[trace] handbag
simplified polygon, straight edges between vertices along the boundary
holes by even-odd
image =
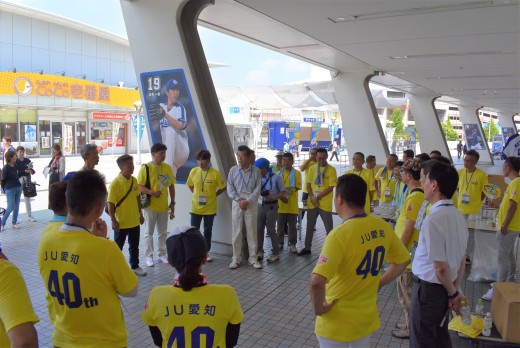
[[[150,205],[150,201],[151,197],[150,195],[144,193],[140,193],[140,202],[141,208],[146,208]],[[148,166],[145,164],[144,165],[146,169],[146,180],[145,187],[149,189],[150,189],[150,185],[149,170]]]
[[[24,196],[25,197],[29,197],[29,198],[37,196],[37,192],[36,187],[40,185],[35,182],[33,182],[29,180],[25,180],[22,188]]]
[[[127,192],[116,204],[114,210],[114,214],[115,212],[115,211],[122,203],[128,196],[132,190],[134,181],[133,177],[132,176],[132,181],[128,191]],[[108,215],[109,214],[108,207],[108,202],[106,202],[105,207],[105,211]]]

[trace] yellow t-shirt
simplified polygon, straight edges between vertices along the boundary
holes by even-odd
[[[52,340],[53,346],[64,347],[126,347],[128,336],[118,294],[128,293],[137,286],[138,281],[137,277],[127,264],[124,256],[113,241],[95,236],[84,230],[64,225],[59,228],[50,226],[42,235],[38,250],[38,266],[50,299],[50,312],[55,314]],[[59,230],[65,228],[75,230],[63,232]]]
[[[386,174],[382,177],[383,170],[387,167],[380,168],[375,177],[375,180],[380,182],[379,183],[381,196],[378,200],[382,203],[388,203],[392,202],[394,193],[395,191],[396,179],[393,174],[393,170],[387,170]]]
[[[10,348],[10,344],[7,333],[13,328],[24,323],[35,323],[39,322],[39,318],[34,312],[25,282],[19,269],[12,263],[4,259],[0,259],[0,347]]]
[[[278,213],[291,214],[299,214],[298,194],[298,190],[300,190],[302,185],[302,180],[300,171],[294,169],[294,183],[295,187],[291,187],[290,173],[284,169],[279,175],[282,179],[287,192],[289,193],[288,203],[285,203],[280,200],[278,202]]]
[[[192,204],[192,211],[190,212],[200,215],[215,215],[217,211],[217,199],[216,192],[220,189],[226,188],[226,183],[223,179],[219,171],[212,167],[209,167],[208,171],[204,171],[199,167],[194,167],[190,172],[186,183],[189,187],[193,187]]]
[[[132,190],[118,208],[116,208],[115,216],[120,225],[120,229],[124,229],[133,228],[140,225],[138,204],[137,197],[139,193],[137,181],[132,175],[130,179],[127,179],[120,173],[112,182],[109,188],[108,196],[107,200],[115,206],[127,193],[131,185],[133,185]]]
[[[353,341],[366,336],[377,330],[380,326],[377,304],[377,295],[382,267],[385,262],[400,264],[406,262],[410,257],[408,252],[394,232],[389,224],[382,219],[374,216],[369,216],[350,219],[332,230],[326,238],[322,251],[313,272],[322,275],[327,281],[325,293],[326,301],[338,300],[328,313],[316,317],[315,333],[326,338],[339,341]]]
[[[307,174],[309,169],[317,164],[317,162],[313,162],[304,170],[302,172],[305,178]],[[304,193],[308,193],[306,185],[303,185],[302,192]],[[303,165],[312,160],[308,159],[304,161],[302,165]]]
[[[510,205],[510,200],[512,200],[518,204],[520,203],[520,178],[515,178],[508,186],[505,192],[497,215],[498,219],[498,228],[501,228],[505,218]],[[507,227],[508,230],[518,232],[520,233],[520,207],[517,206],[517,208],[513,217]]]
[[[358,172],[354,169],[350,169],[344,174],[355,174],[359,176],[364,180],[367,185],[367,189],[365,207],[365,211],[368,215],[370,212],[370,208],[371,204],[370,197],[370,190],[372,183],[373,179],[370,173],[372,171],[367,169],[362,168],[361,171],[362,172]]]
[[[171,285],[153,287],[151,291],[146,305],[141,317],[145,324],[158,327],[162,335],[163,341],[162,347],[226,347],[226,330],[228,323],[239,324],[243,319],[243,313],[237,296],[233,288],[228,285],[206,285],[194,288],[186,292]],[[192,341],[194,337],[200,340],[199,345]],[[178,344],[182,338],[186,344]]]
[[[148,208],[155,211],[160,212],[168,211],[169,207],[168,197],[169,187],[176,183],[176,179],[171,166],[168,164],[163,162],[158,167],[154,162],[149,162],[147,165],[149,169],[150,183],[150,189],[153,191],[161,191],[162,195],[158,198],[151,196],[150,199],[150,204]],[[146,182],[146,169],[144,165],[140,169],[137,179],[139,185],[145,186]]]
[[[488,178],[486,173],[477,167],[473,173],[467,173],[466,167],[458,171],[459,177],[458,188],[457,207],[462,214],[476,214],[482,207],[482,198],[483,186],[488,183]],[[469,202],[463,203],[468,199],[466,195],[469,195]]]
[[[419,211],[424,200],[424,193],[417,190],[408,194],[403,204],[403,207],[396,222],[395,228],[395,232],[397,236],[401,239],[405,228],[406,220],[409,219],[415,222],[417,218]],[[408,245],[406,245],[407,249],[411,250],[414,244],[418,243],[419,234],[418,230],[414,228],[412,236]],[[411,264],[406,267],[411,269]]]
[[[337,178],[336,169],[332,166],[328,164],[325,169],[317,165],[312,166],[307,170],[306,177],[306,184],[310,182],[314,195],[320,192],[324,191],[327,187],[336,187],[336,180]],[[328,212],[332,212],[332,204],[334,192],[332,191],[320,199],[319,204],[319,208],[323,210]],[[323,178],[323,185],[321,186],[314,184],[317,175],[318,167],[321,173],[324,169]],[[311,202],[311,200],[309,197],[307,205],[309,209],[313,209],[314,207]]]

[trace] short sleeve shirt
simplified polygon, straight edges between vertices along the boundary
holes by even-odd
[[[367,189],[365,205],[365,211],[368,215],[370,212],[370,207],[371,203],[370,198],[370,190],[372,183],[373,179],[370,173],[372,171],[367,169],[363,168],[362,167],[361,172],[355,171],[355,169],[351,169],[346,172],[346,174],[355,174],[359,176],[364,180],[367,185]]]
[[[393,199],[393,195],[395,191],[396,179],[393,174],[393,170],[387,170],[384,176],[382,171],[387,167],[383,167],[376,173],[375,180],[380,182],[380,192],[381,196],[378,200],[382,203],[390,203]],[[388,194],[385,193],[388,192]]]
[[[323,168],[317,165],[308,168],[306,175],[306,183],[310,183],[314,194],[319,191],[319,192],[324,191],[327,187],[336,187],[336,180],[337,178],[336,169],[332,166],[328,164],[327,165],[323,174],[323,186],[319,186],[314,183],[315,181],[318,169],[323,172]],[[332,212],[333,190],[325,196],[321,198],[319,202],[319,208],[323,210],[328,212]],[[314,208],[309,197],[307,205],[310,210]]]
[[[175,176],[171,166],[164,162],[158,165],[152,162],[145,164],[148,166],[150,179],[150,189],[153,191],[162,191],[160,198],[150,197],[150,205],[148,209],[160,212],[168,211],[169,207],[168,198],[168,188],[176,182]],[[139,185],[145,186],[146,182],[146,169],[144,164],[140,169],[137,180]]]
[[[109,188],[107,201],[115,205],[126,195],[129,190],[131,191],[116,209],[115,213],[116,219],[119,223],[121,229],[133,228],[140,225],[139,214],[139,209],[137,200],[137,196],[139,195],[137,180],[132,176],[128,179],[126,178],[120,173],[112,182]]]
[[[288,203],[285,203],[279,200],[278,212],[286,214],[299,214],[298,195],[298,190],[300,190],[302,186],[302,179],[300,171],[293,169],[293,174],[285,170],[280,171],[278,175],[280,176],[286,189],[288,197]],[[294,178],[294,186],[291,186],[291,174]]]
[[[505,219],[508,210],[510,205],[510,201],[512,200],[518,204],[520,203],[520,178],[515,178],[508,186],[505,192],[497,215],[498,219],[498,228],[501,227]],[[520,208],[517,206],[515,213],[508,226],[507,227],[508,230],[518,232],[520,233]]]
[[[464,168],[458,171],[459,177],[458,188],[457,207],[462,214],[474,214],[480,211],[482,207],[482,194],[484,185],[488,183],[488,176],[484,171],[478,168],[477,167],[473,173],[468,173],[466,169]],[[468,203],[464,203],[466,195],[469,195],[469,199]]]
[[[212,167],[209,167],[208,171],[204,171],[199,167],[194,167],[190,172],[188,177],[187,184],[189,187],[193,187],[192,204],[192,211],[190,212],[200,215],[215,215],[217,211],[217,198],[216,194],[219,189],[226,188],[226,184],[219,171]]]

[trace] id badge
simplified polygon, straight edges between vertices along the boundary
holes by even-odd
[[[388,186],[385,190],[384,194],[385,198],[387,198],[391,197],[390,187],[389,189]]]
[[[199,194],[199,200],[198,198],[199,205],[202,205],[203,206],[207,204],[207,196],[204,194]]]
[[[158,176],[159,190],[161,191],[166,187],[168,186],[168,177],[164,175],[160,174]]]
[[[463,204],[469,204],[470,202],[470,197],[468,193],[464,193],[463,195],[462,193],[462,200],[461,200]]]
[[[321,194],[321,191],[317,190],[315,191],[314,192],[314,196],[317,197]]]

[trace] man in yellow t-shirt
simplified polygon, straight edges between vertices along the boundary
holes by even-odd
[[[307,187],[305,179],[305,176],[309,168],[317,164],[316,156],[317,152],[317,147],[314,147],[309,150],[309,158],[303,162],[300,166],[300,170],[303,176],[302,177],[302,195],[301,200],[304,206],[306,206],[308,201],[308,196]],[[302,220],[305,215],[305,210],[301,212],[301,218]]]
[[[474,150],[469,150],[464,157],[464,168],[458,171],[459,178],[458,185],[458,193],[457,206],[459,210],[463,215],[467,216],[467,215],[479,213],[482,207],[482,202],[485,197],[483,189],[484,185],[488,183],[488,178],[486,173],[482,169],[475,167],[479,159],[479,153]]]
[[[2,253],[2,249],[0,245],[0,347],[19,347],[38,348],[38,339],[34,324],[39,322],[39,317],[34,312],[25,282],[19,270],[15,265],[8,261],[6,256]]]
[[[321,347],[337,346],[340,341],[343,346],[369,347],[371,334],[380,327],[377,305],[377,293],[380,288],[390,282],[402,272],[410,261],[409,253],[393,231],[390,225],[380,218],[366,214],[364,210],[367,186],[362,178],[354,174],[347,174],[338,178],[336,193],[334,199],[337,213],[344,222],[333,230],[326,238],[321,252],[311,277],[310,284],[311,301],[316,318],[315,332]],[[389,268],[381,277],[382,265],[386,262],[392,263]]]
[[[297,170],[293,168],[294,157],[290,152],[284,153],[282,161],[283,165],[283,171],[278,175],[282,178],[286,191],[285,201],[281,199],[279,200],[278,209],[277,231],[279,242],[283,250],[284,240],[284,226],[288,223],[288,239],[289,251],[293,253],[297,253],[296,245],[297,241],[297,230],[296,225],[299,212],[298,199],[298,190],[300,190],[302,186],[302,182],[301,173]]]
[[[352,158],[352,163],[354,168],[349,170],[344,174],[355,174],[359,176],[364,180],[367,185],[367,188],[370,188],[373,180],[370,174],[371,170],[362,168],[365,161],[363,153],[359,152],[355,152]],[[371,199],[371,195],[370,189],[367,189],[367,192],[365,204],[365,211],[368,215],[370,212]]]
[[[395,190],[396,180],[394,175],[393,170],[398,159],[397,155],[391,153],[387,158],[385,167],[381,168],[376,174],[375,179],[375,188],[376,192],[379,197],[379,206],[383,207],[388,206],[392,206],[393,195]]]
[[[369,173],[370,179],[370,183],[368,187],[369,193],[370,191],[371,201],[378,201],[379,197],[376,197],[375,188],[375,173],[374,169],[376,164],[376,157],[373,155],[368,155],[366,158],[366,162],[365,166]]]
[[[158,260],[163,263],[168,263],[166,255],[166,246],[168,215],[168,210],[171,210],[170,218],[174,218],[175,202],[175,185],[176,180],[171,166],[164,162],[167,148],[164,144],[158,143],[151,147],[152,162],[142,165],[137,178],[139,191],[150,196],[150,205],[143,209],[145,224],[145,235],[146,247],[145,254],[147,267],[152,267],[155,265],[153,257],[154,250],[153,237],[155,228],[157,225],[158,237]],[[149,177],[149,187],[145,186]],[[170,202],[168,205],[168,192],[170,196]]]
[[[307,227],[305,241],[305,247],[298,252],[297,256],[307,255],[311,253],[311,249],[315,225],[317,220],[318,215],[321,217],[327,234],[333,229],[332,214],[332,209],[333,191],[336,184],[337,175],[335,168],[327,163],[328,156],[326,148],[318,148],[316,157],[318,164],[309,168],[306,177],[306,184],[309,196],[307,204],[308,211],[307,218]]]
[[[190,224],[199,229],[203,218],[204,220],[204,235],[206,242],[208,253],[211,249],[212,232],[213,222],[217,212],[217,197],[221,194],[226,191],[226,184],[219,171],[210,166],[211,153],[207,150],[202,150],[197,153],[196,158],[198,166],[193,168],[190,172],[187,181],[187,185],[193,194],[192,199],[191,220]],[[211,262],[212,260],[209,255],[206,261]]]
[[[412,255],[418,243],[419,231],[414,227],[419,211],[424,200],[424,193],[421,187],[420,178],[420,162],[412,159],[405,162],[400,171],[400,174],[403,184],[407,185],[408,193],[404,201],[395,226],[395,232]],[[411,268],[409,264],[407,268],[397,279],[397,292],[399,301],[403,307],[404,317],[404,322],[397,323],[396,327],[392,332],[392,336],[403,339],[409,337],[410,315],[411,293],[413,282]]]
[[[126,347],[128,335],[118,295],[132,297],[137,295],[138,278],[127,264],[123,255],[115,243],[107,239],[107,225],[100,217],[104,209],[107,193],[104,179],[95,169],[75,173],[68,183],[66,194],[68,213],[65,223],[59,227],[51,224],[42,235],[38,249],[38,267],[46,287],[50,310],[55,315],[53,319],[54,331],[52,337],[52,344],[57,347]]]
[[[129,257],[130,265],[136,275],[143,276],[147,274],[139,265],[139,255],[140,225],[144,223],[144,217],[141,210],[137,180],[133,176],[134,168],[133,157],[127,154],[118,157],[116,163],[120,169],[120,173],[112,182],[109,188],[107,203],[108,207],[108,213],[112,221],[112,228],[114,231],[114,240],[121,250],[122,250],[127,238],[129,243]]]

